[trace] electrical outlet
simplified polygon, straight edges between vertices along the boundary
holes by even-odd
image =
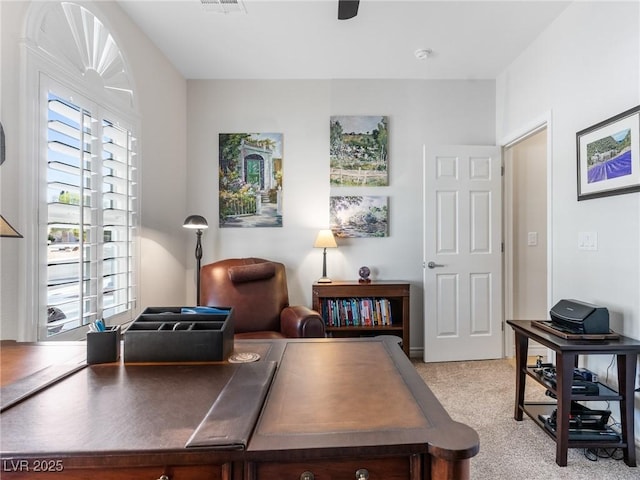
[[[598,248],[597,244],[598,242],[597,232],[579,232],[578,237],[578,249],[583,250],[597,250]]]

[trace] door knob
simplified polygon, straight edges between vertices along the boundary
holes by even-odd
[[[436,262],[431,261],[429,263],[428,261],[427,267],[431,269],[439,267],[443,267],[446,265],[438,264],[434,263]]]

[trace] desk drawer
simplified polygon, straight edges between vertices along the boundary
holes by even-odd
[[[292,463],[278,462],[264,462],[254,464],[255,470],[255,476],[246,480],[358,480],[356,472],[360,471],[366,475],[362,480],[409,480],[422,478],[419,466],[414,468],[412,473],[411,457],[369,458],[364,458],[360,460],[318,460],[307,462],[296,462]],[[305,472],[309,472],[313,475],[304,476]],[[420,462],[415,462],[418,466]]]

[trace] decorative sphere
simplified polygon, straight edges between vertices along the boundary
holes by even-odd
[[[359,272],[358,272],[361,279],[366,279],[369,277],[370,273],[370,269],[366,266],[362,266],[359,270]]]

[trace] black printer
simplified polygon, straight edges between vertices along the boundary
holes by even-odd
[[[551,322],[553,327],[565,332],[579,334],[609,334],[609,312],[606,308],[575,300],[567,299],[563,299],[558,302],[550,311]]]

